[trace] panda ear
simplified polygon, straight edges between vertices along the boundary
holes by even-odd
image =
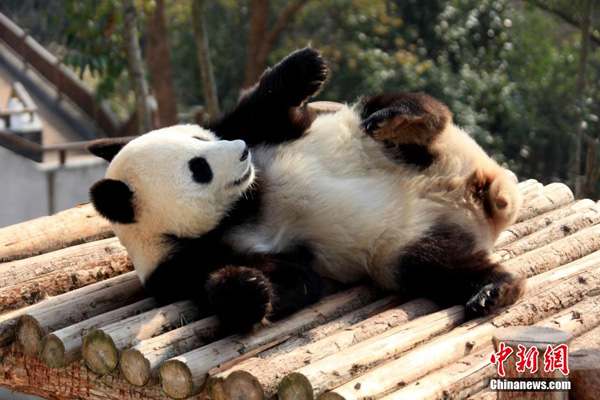
[[[135,222],[135,218],[132,200],[134,194],[124,182],[118,180],[106,179],[101,179],[93,184],[90,190],[90,197],[93,204],[98,213],[112,222],[126,224]]]
[[[116,155],[132,138],[110,138],[108,139],[99,139],[92,142],[87,145],[86,149],[91,153],[110,162]]]

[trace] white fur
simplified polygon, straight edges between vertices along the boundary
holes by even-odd
[[[154,131],[135,139],[125,146],[113,159],[107,171],[106,178],[121,180],[127,184],[134,193],[133,202],[136,222],[131,224],[112,223],[113,229],[129,253],[140,277],[145,279],[169,249],[164,242],[164,233],[184,237],[196,237],[215,227],[231,205],[252,182],[254,171],[247,183],[231,187],[231,183],[242,177],[252,165],[250,156],[243,162],[238,161],[246,146],[243,141],[220,141],[209,131],[193,125],[180,125]],[[214,176],[210,183],[200,184],[194,181],[188,162],[195,157],[204,157],[211,167]],[[193,137],[201,137],[207,141],[199,140]]]
[[[309,243],[316,256],[316,268],[323,275],[345,282],[353,282],[369,276],[384,288],[397,289],[398,264],[404,248],[423,236],[438,223],[453,223],[472,233],[477,240],[477,250],[489,250],[501,229],[514,219],[516,211],[500,221],[491,220],[470,194],[469,178],[476,173],[486,176],[508,176],[465,132],[453,125],[448,126],[434,144],[438,156],[434,164],[424,171],[398,163],[384,155],[381,145],[359,128],[360,119],[357,110],[345,106],[340,112],[319,116],[302,139],[278,146],[264,146],[253,149],[254,164],[261,175],[262,205],[257,221],[235,227],[224,238],[240,253],[274,253],[286,251],[298,243]],[[133,189],[136,224],[113,224],[114,230],[128,250],[142,279],[148,276],[170,249],[162,241],[165,233],[186,237],[197,237],[215,227],[233,203],[251,183],[254,176],[243,186],[231,188],[228,184],[242,176],[249,166],[250,159],[240,163],[239,158],[245,146],[243,141],[218,141],[209,131],[193,126],[178,126],[149,133],[131,142],[112,161],[106,177],[124,181]],[[209,185],[201,185],[193,181],[188,165],[189,160],[198,156],[206,157],[216,177]],[[518,199],[512,198],[511,206],[518,207]],[[190,136],[200,136],[210,141],[200,141]],[[504,196],[504,187],[497,192]]]
[[[451,152],[445,152],[435,167],[430,168],[434,173],[427,174],[382,156],[381,146],[359,128],[359,115],[353,108],[344,107],[340,112],[319,117],[302,139],[276,148],[261,148],[254,150],[255,158],[263,179],[263,202],[261,218],[257,222],[240,226],[230,233],[229,240],[239,252],[262,253],[281,252],[300,242],[308,242],[316,254],[318,271],[325,276],[344,282],[353,282],[370,275],[381,287],[392,289],[397,287],[397,268],[402,250],[422,236],[437,223],[444,221],[457,224],[472,232],[479,239],[479,250],[489,249],[495,237],[480,207],[473,204],[468,195],[465,178],[472,174],[481,156],[490,159],[463,131],[454,126],[448,126],[442,146],[453,147]],[[476,150],[476,156],[464,156],[465,151]]]

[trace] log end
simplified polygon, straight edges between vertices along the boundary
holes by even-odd
[[[95,373],[103,375],[111,372],[117,367],[118,361],[118,351],[111,337],[103,331],[99,329],[96,329],[89,332],[84,336],[82,344],[82,356],[87,367]]]
[[[183,399],[193,394],[194,390],[194,384],[192,374],[190,370],[186,364],[179,360],[174,359],[166,361],[162,364],[159,370],[159,375],[162,387],[165,393],[171,397],[177,399]]]
[[[225,379],[223,384],[226,395],[229,400],[263,400],[265,396],[262,388],[258,380],[251,374],[242,370],[238,370],[233,372]]]
[[[212,377],[207,380],[205,385],[203,394],[202,399],[209,400],[230,400],[225,392],[224,383],[225,379],[216,377]]]
[[[20,344],[25,354],[32,356],[38,355],[39,348],[43,333],[40,323],[32,316],[26,314],[18,317],[15,330],[17,340]]]
[[[63,341],[53,334],[45,335],[40,344],[39,350],[40,356],[45,365],[51,368],[58,368],[62,367],[67,364],[67,360],[65,358],[65,347]]]
[[[570,333],[558,329],[536,326],[515,326],[511,327],[501,328],[495,331],[493,335],[493,342],[496,349],[499,343],[503,342],[507,345],[515,344],[513,345],[521,344],[528,348],[535,346],[538,350],[545,351],[547,345],[554,345],[562,343],[567,343],[571,341],[572,337]]]
[[[150,363],[139,350],[132,348],[123,352],[120,357],[119,366],[122,374],[129,383],[135,386],[144,386],[150,381],[151,371]]]
[[[283,378],[278,386],[277,394],[280,400],[313,400],[314,398],[313,387],[305,375],[294,372],[287,375]]]

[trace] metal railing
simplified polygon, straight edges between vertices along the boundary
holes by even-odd
[[[18,154],[28,153],[41,157],[45,154],[55,152],[57,152],[59,156],[59,163],[63,166],[66,162],[67,152],[83,151],[85,148],[91,141],[84,141],[72,142],[48,146],[42,146],[36,143],[16,135],[8,130],[0,129],[0,138],[4,139],[10,144],[6,148]],[[128,136],[127,139],[133,139],[137,136]]]

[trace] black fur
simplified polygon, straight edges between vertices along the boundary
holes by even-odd
[[[233,227],[258,216],[260,211],[260,176],[252,189],[246,192],[232,207],[216,228],[198,238],[182,238],[166,234],[165,241],[172,250],[168,258],[161,262],[145,283],[146,290],[163,304],[184,299],[191,299],[217,313],[227,330],[246,331],[265,318],[274,319],[281,318],[321,298],[323,284],[320,277],[312,268],[312,253],[306,248],[300,248],[285,254],[271,254],[267,256],[244,256],[235,254],[228,244],[223,241],[224,234]],[[279,143],[299,138],[312,122],[306,110],[299,107],[304,100],[319,91],[327,73],[325,64],[318,52],[311,49],[304,49],[293,53],[262,76],[259,83],[245,94],[234,109],[208,127],[225,140],[242,139],[250,146]],[[245,151],[240,159],[248,156]]]
[[[111,221],[126,224],[135,222],[135,215],[132,202],[133,193],[125,183],[121,181],[109,179],[101,179],[93,184],[90,189],[90,197],[95,208],[99,214]]]
[[[365,132],[384,144],[386,155],[406,164],[413,165],[422,170],[428,167],[435,161],[435,154],[430,148],[431,144],[451,120],[451,114],[447,107],[440,102],[422,93],[410,93],[399,92],[382,94],[363,100],[359,105],[361,120],[361,126]]]
[[[90,153],[106,160],[110,162],[118,153],[132,138],[110,138],[108,139],[99,139],[92,142],[87,145],[86,148]]]
[[[470,234],[465,232],[458,226],[441,223],[425,236],[407,248],[401,257],[397,278],[401,286],[414,295],[429,297],[443,306],[466,305],[466,312],[468,319],[487,314],[498,307],[511,302],[518,297],[522,288],[522,280],[509,273],[500,265],[489,260],[487,252],[475,250],[476,239]]]
[[[208,183],[212,180],[213,176],[212,170],[210,166],[204,157],[195,157],[189,161],[189,167],[192,173],[193,178],[195,182],[202,184]]]
[[[272,68],[265,71],[257,84],[244,93],[236,106],[222,117],[209,123],[206,127],[225,140],[244,139],[250,147],[259,144],[277,144],[299,138],[311,124],[313,119],[305,108],[301,106],[308,98],[315,95],[320,91],[327,76],[327,66],[318,51],[310,48],[305,48],[293,52]]]

